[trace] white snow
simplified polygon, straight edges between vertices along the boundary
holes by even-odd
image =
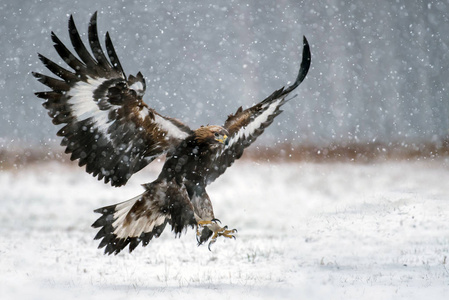
[[[141,193],[140,183],[151,181],[156,177],[160,164],[153,164],[131,179],[125,188],[113,188],[97,181],[80,168],[64,166],[54,163],[0,173],[2,208],[0,212],[0,291],[2,299],[293,299],[446,299],[449,292],[449,189],[449,161],[438,161],[384,162],[375,164],[311,163],[271,164],[239,161],[208,188],[208,192],[214,204],[215,216],[231,228],[238,228],[237,240],[219,239],[208,252],[207,246],[197,247],[194,230],[190,230],[180,238],[175,238],[168,228],[160,238],[154,240],[146,247],[139,246],[132,254],[124,252],[116,256],[104,256],[92,239],[97,232],[89,226],[101,215],[92,213],[94,209],[129,199]]]

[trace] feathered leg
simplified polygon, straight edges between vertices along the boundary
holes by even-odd
[[[217,238],[221,236],[228,238],[235,238],[234,233],[238,232],[236,229],[228,230],[227,226],[222,227],[218,224],[220,221],[214,217],[212,205],[209,197],[203,185],[196,184],[187,185],[187,189],[194,209],[197,226],[197,237],[198,245],[200,245],[211,239],[208,246],[209,250],[211,245],[216,242]]]

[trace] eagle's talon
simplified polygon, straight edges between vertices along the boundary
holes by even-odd
[[[197,221],[197,240],[199,244],[201,244],[206,241],[209,237],[203,237],[203,230],[207,229],[211,231],[210,240],[208,247],[209,251],[211,251],[211,245],[214,244],[219,236],[223,236],[223,237],[236,239],[234,233],[238,233],[236,229],[228,229],[228,226],[226,225],[222,227],[218,226],[217,222],[221,222],[217,219],[213,219],[209,221],[203,220]]]
[[[214,244],[216,242],[216,238],[212,240],[211,240],[208,245],[208,250],[211,251],[211,248],[210,248],[212,244]]]

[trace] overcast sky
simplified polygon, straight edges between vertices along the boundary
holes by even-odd
[[[68,45],[67,17],[72,13],[85,41],[89,17],[98,9],[100,37],[108,30],[127,74],[143,73],[147,82],[145,102],[162,114],[178,118],[193,128],[206,124],[223,124],[227,116],[240,106],[247,107],[263,99],[275,90],[294,80],[301,60],[302,35],[306,35],[311,45],[312,66],[308,76],[297,90],[298,97],[283,107],[285,111],[265,133],[262,143],[285,142],[315,144],[380,141],[429,142],[447,138],[449,126],[448,66],[449,60],[449,1],[311,1],[112,1],[108,0],[86,1],[9,1],[0,3],[1,64],[0,79],[0,143],[2,147],[13,142],[23,145],[56,144],[60,141],[55,135],[57,130],[33,93],[48,89],[31,77],[31,71],[48,73],[38,59],[37,52],[61,63],[50,39],[52,30]]]

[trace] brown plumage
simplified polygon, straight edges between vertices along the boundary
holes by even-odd
[[[71,153],[70,160],[78,160],[80,166],[86,166],[86,171],[114,186],[124,185],[130,177],[162,154],[166,154],[166,160],[158,179],[143,185],[145,191],[140,195],[128,201],[94,210],[102,215],[92,226],[100,229],[95,238],[101,240],[99,247],[105,247],[105,254],[118,253],[128,245],[131,252],[139,243],[147,245],[153,237],[158,237],[169,223],[177,236],[188,226],[197,227],[197,237],[200,244],[210,240],[209,247],[219,236],[234,237],[235,231],[219,226],[215,218],[211,202],[205,188],[217,178],[243,154],[244,149],[256,140],[281,112],[280,107],[286,103],[286,98],[304,79],[310,66],[311,59],[309,46],[304,36],[303,58],[299,72],[293,85],[276,91],[264,100],[250,108],[243,110],[241,106],[235,114],[229,115],[223,126],[203,126],[194,130],[175,119],[161,115],[142,101],[146,87],[144,77],[140,72],[135,76],[126,77],[108,33],[105,40],[107,58],[99,42],[96,24],[96,12],[89,22],[88,35],[90,52],[82,42],[72,16],[69,19],[69,33],[72,45],[79,59],[52,32],[52,38],[56,51],[72,70],[68,70],[39,54],[39,58],[48,69],[60,79],[37,73],[32,74],[52,90],[35,94],[45,100],[43,104],[55,125],[64,125],[57,134],[63,138],[61,144],[66,147],[65,153]]]

